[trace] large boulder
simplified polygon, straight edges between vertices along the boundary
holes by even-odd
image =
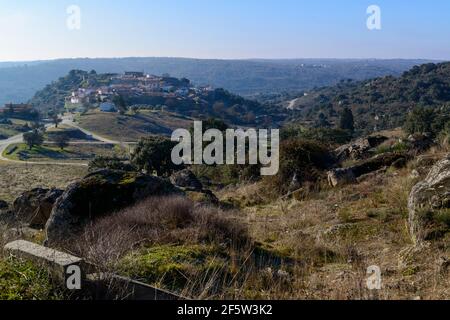
[[[35,189],[25,192],[16,199],[13,204],[13,210],[15,214],[15,219],[19,222],[24,223],[36,228],[43,228],[50,216],[54,204],[58,198],[62,195],[63,191],[58,189],[51,189],[35,188]]]
[[[88,222],[131,205],[138,201],[150,196],[158,196],[179,193],[181,192],[169,182],[158,177],[132,172],[119,171],[104,169],[90,174],[83,179],[70,185],[55,204],[46,226],[47,243],[57,242],[81,230]]]
[[[409,227],[412,238],[417,244],[432,237],[448,231],[448,227],[439,221],[439,215],[444,210],[450,208],[450,154],[433,166],[426,179],[414,186],[410,194],[408,203],[409,215]]]
[[[337,148],[334,152],[337,160],[341,162],[351,159],[354,160],[358,160],[370,157],[369,149],[370,150],[378,146],[389,139],[383,136],[368,136],[370,137],[361,138],[354,141],[350,143]]]
[[[195,191],[199,191],[203,189],[203,187],[202,183],[201,183],[193,172],[187,169],[184,169],[173,174],[170,178],[171,183],[178,187],[184,188]]]

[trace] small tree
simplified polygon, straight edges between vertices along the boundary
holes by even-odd
[[[69,145],[70,137],[66,134],[57,134],[54,141],[55,141],[56,145],[62,150],[63,150]]]
[[[119,110],[120,111],[123,113],[125,113],[127,110],[127,104],[125,100],[122,95],[117,95],[113,97],[113,102]]]
[[[31,150],[34,146],[38,146],[42,145],[44,141],[44,137],[43,133],[39,130],[38,129],[34,129],[33,131],[25,133],[23,136],[23,138],[25,142],[29,148]]]
[[[341,114],[339,124],[339,129],[347,130],[353,133],[355,129],[354,126],[354,117],[351,109],[347,107],[345,107]]]
[[[172,149],[175,147],[176,143],[166,138],[158,137],[148,137],[140,140],[133,153],[131,159],[133,164],[140,170],[144,170],[150,173],[156,172],[157,176],[167,176],[176,170],[182,168],[173,163],[171,157]]]
[[[59,124],[59,123],[63,122],[62,121],[59,117],[58,113],[54,110],[49,112],[49,116],[52,121],[54,124],[57,129]]]

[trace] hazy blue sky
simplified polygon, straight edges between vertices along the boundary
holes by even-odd
[[[422,58],[450,59],[450,0],[215,0],[13,0],[0,0],[0,61],[34,60],[73,57],[159,56],[211,58]],[[366,28],[367,7],[373,3],[381,7],[382,30],[370,31]],[[66,11],[69,5],[78,5],[81,10],[81,29],[70,31],[66,25],[68,15]]]

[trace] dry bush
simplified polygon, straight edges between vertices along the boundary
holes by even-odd
[[[95,221],[86,227],[83,233],[61,245],[85,258],[92,263],[104,268],[113,268],[124,255],[142,246],[172,244],[184,245],[197,244],[215,244],[228,247],[242,248],[251,242],[246,229],[241,222],[236,220],[234,212],[226,212],[214,207],[207,207],[198,205],[185,198],[177,196],[149,198],[136,205]]]

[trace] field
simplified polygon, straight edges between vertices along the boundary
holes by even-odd
[[[143,137],[150,135],[171,135],[172,131],[179,128],[190,128],[192,120],[188,118],[178,115],[161,111],[141,111],[137,114],[131,114],[120,115],[116,113],[105,113],[96,111],[92,111],[85,114],[81,115],[76,119],[79,125],[84,128],[106,138],[126,142],[131,142],[136,141]]]
[[[12,160],[16,160],[34,162],[48,161],[53,162],[81,162],[85,163],[90,160],[99,155],[102,156],[112,156],[116,153],[113,145],[95,144],[71,144],[63,150],[53,144],[49,144],[47,143],[41,146],[35,146],[30,150],[26,144],[22,143],[23,144],[12,144],[6,149],[3,156]]]
[[[21,133],[24,131],[23,127],[27,122],[23,120],[17,119],[9,119],[11,122],[11,124],[0,124],[0,140],[8,138]]]
[[[44,165],[36,165],[14,164],[0,161],[0,199],[10,202],[12,201],[23,192],[27,191],[33,188],[41,187],[46,188],[64,188],[69,184],[87,174],[87,167]]]

